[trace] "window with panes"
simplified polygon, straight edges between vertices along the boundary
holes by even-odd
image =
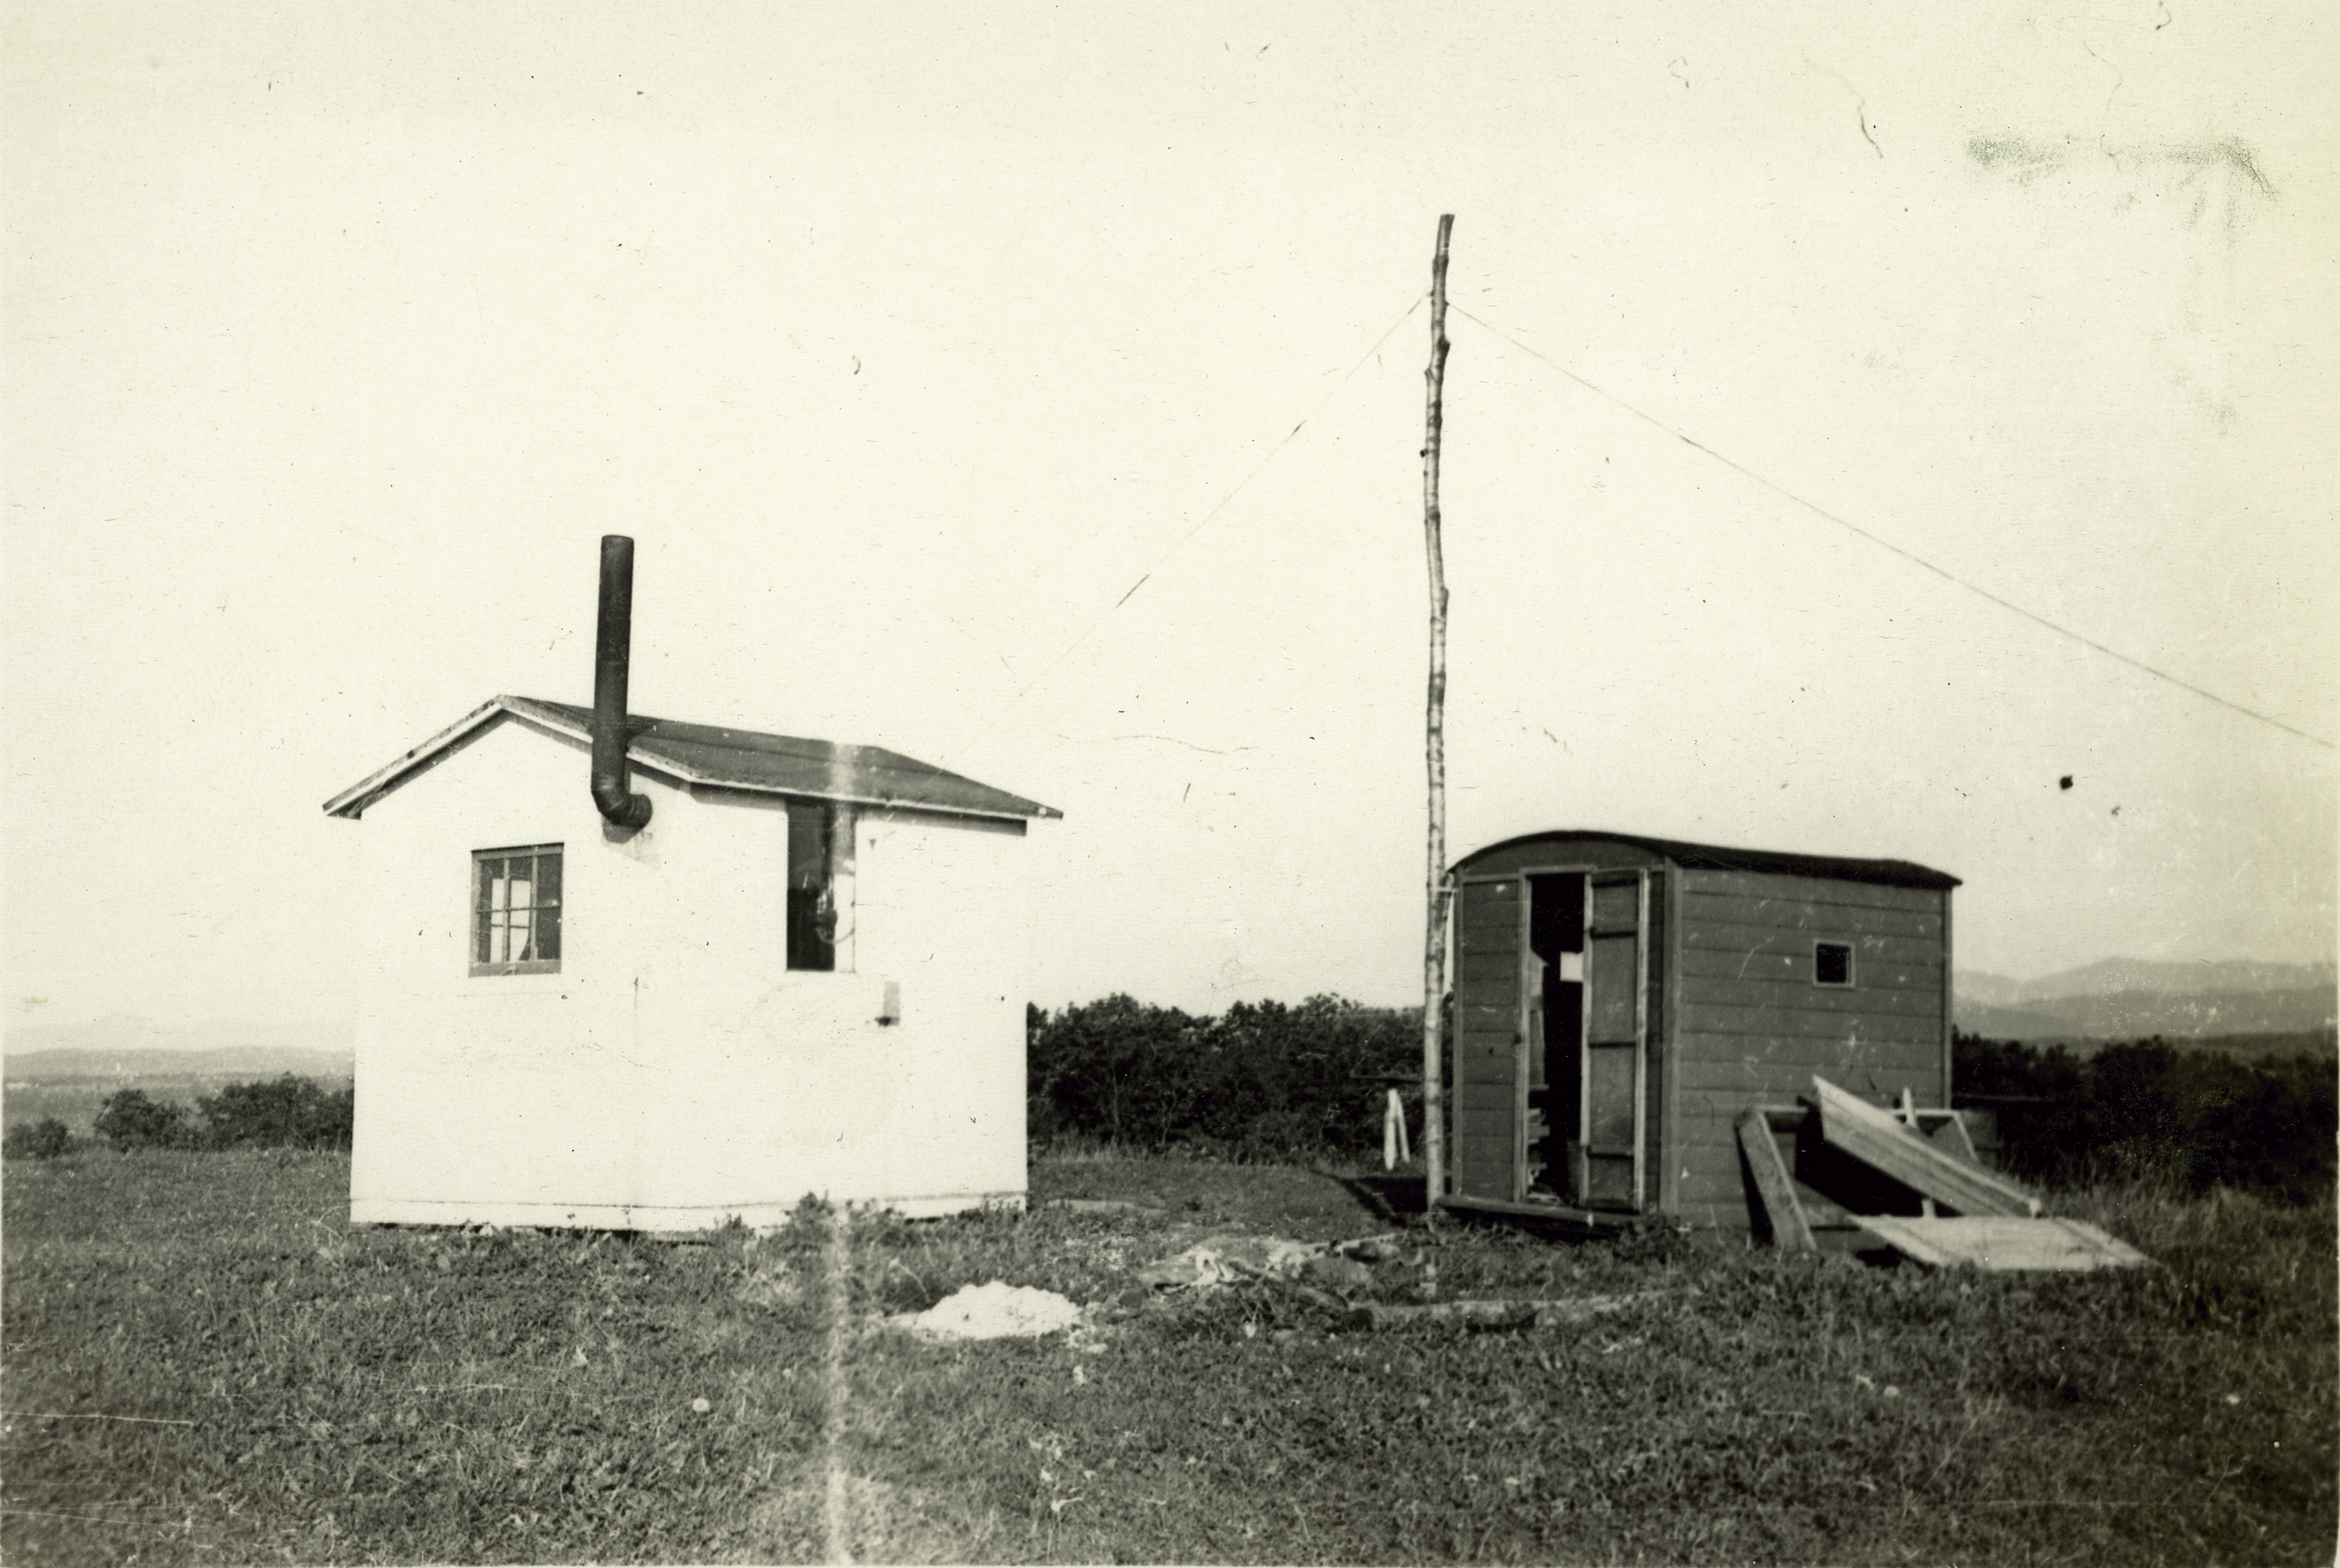
[[[561,949],[562,845],[551,844],[478,850],[473,854],[471,974],[480,976],[558,972]]]

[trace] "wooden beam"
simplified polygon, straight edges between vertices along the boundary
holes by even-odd
[[[1813,1080],[1819,1105],[1821,1135],[1827,1143],[1919,1193],[1965,1216],[2034,1216],[2041,1211],[2038,1198],[2017,1183],[1956,1156],[1881,1108],[1869,1105],[1816,1075]]]
[[[1809,1252],[1817,1250],[1810,1227],[1795,1194],[1792,1179],[1780,1157],[1766,1113],[1758,1107],[1745,1112],[1735,1123],[1740,1147],[1749,1166],[1775,1247],[1782,1251]]]

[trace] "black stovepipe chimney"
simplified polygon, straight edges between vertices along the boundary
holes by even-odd
[[[651,819],[652,803],[646,795],[631,793],[627,745],[633,541],[628,536],[610,535],[602,537],[592,734],[590,791],[595,805],[607,822],[626,830],[640,829]]]

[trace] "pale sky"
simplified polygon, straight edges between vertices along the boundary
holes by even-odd
[[[336,1016],[349,1007],[357,824],[319,804],[497,691],[589,701],[597,536],[637,538],[635,704],[644,713],[889,746],[1063,809],[1033,831],[1035,1000],[1420,999],[1424,610],[1420,464],[1428,266],[1438,213],[1454,212],[1444,509],[1453,602],[1449,846],[1564,826],[1921,862],[1956,874],[1958,964],[2028,978],[2104,958],[2325,959],[2334,952],[2340,530],[2335,528],[2340,69],[2331,7],[2105,0],[2083,9],[1353,5],[1132,6],[431,5],[38,5],[17,3],[5,28],[6,1015],[13,1022]]]

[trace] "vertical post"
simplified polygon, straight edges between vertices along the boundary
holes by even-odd
[[[1442,1015],[1445,987],[1447,917],[1450,894],[1445,868],[1443,723],[1447,594],[1443,570],[1439,479],[1443,419],[1443,379],[1449,345],[1445,333],[1446,277],[1453,213],[1440,217],[1432,280],[1431,353],[1428,370],[1425,443],[1423,448],[1424,522],[1429,580],[1430,625],[1425,750],[1428,801],[1426,918],[1423,994],[1423,1085],[1426,1204],[1433,1216],[1444,1195],[1445,1133],[1443,1084]]]
[[[1946,888],[1941,893],[1942,930],[1941,938],[1941,984],[1940,1107],[1948,1111],[1955,1107],[1954,1063],[1955,1057],[1954,991],[1952,931],[1952,892]]]

